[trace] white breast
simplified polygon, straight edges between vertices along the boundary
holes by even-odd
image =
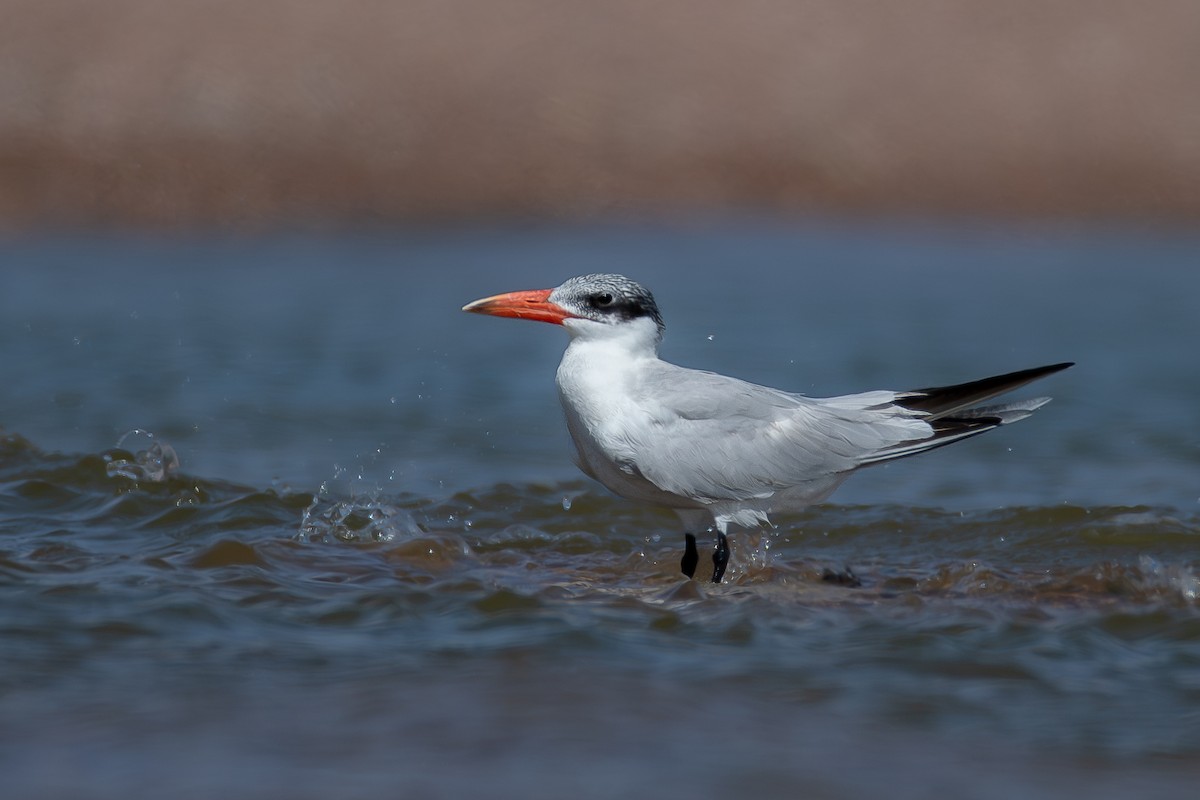
[[[576,448],[577,463],[584,472],[623,497],[673,508],[693,508],[701,505],[693,499],[662,491],[639,474],[639,444],[648,440],[659,410],[643,390],[643,373],[658,360],[651,346],[641,346],[638,331],[630,331],[629,336],[585,337],[573,338],[559,366],[556,381],[569,432]]]

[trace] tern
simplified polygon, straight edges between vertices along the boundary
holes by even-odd
[[[770,513],[795,511],[826,499],[854,470],[924,452],[1023,419],[1051,400],[1047,397],[994,405],[979,404],[1073,365],[1058,363],[951,386],[904,391],[881,390],[826,398],[810,397],[668,363],[657,354],[666,327],[652,294],[638,283],[617,274],[591,274],[569,279],[556,288],[513,292],[480,299],[465,305],[462,311],[559,324],[571,336],[555,377],[579,469],[619,496],[675,510],[684,525],[685,548],[680,571],[692,579],[698,563],[695,532],[715,529],[712,582],[720,583],[729,561],[728,528],[768,525]]]

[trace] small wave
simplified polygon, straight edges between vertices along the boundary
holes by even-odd
[[[315,494],[256,489],[184,475],[173,448],[161,438],[139,428],[101,455],[47,454],[17,434],[0,435],[0,528],[14,533],[11,567],[41,570],[70,553],[155,555],[164,558],[218,541],[240,541],[256,547],[265,542],[391,545],[362,548],[345,562],[348,570],[383,568],[384,580],[402,582],[444,563],[469,571],[482,568],[476,579],[508,586],[570,586],[572,596],[644,588],[656,593],[680,583],[681,532],[674,514],[618,500],[581,482],[546,484],[498,484],[444,497],[408,496],[392,484],[345,496],[322,486]],[[829,505],[776,519],[776,528],[730,534],[733,560],[719,594],[790,595],[820,604],[998,600],[1017,606],[1146,604],[1197,606],[1200,602],[1200,565],[1195,560],[1200,518],[1174,508],[1058,506],[959,512],[918,507]],[[297,568],[300,578],[313,562],[328,568],[328,554],[297,555],[285,546],[283,564]],[[828,585],[820,576],[850,570],[864,583],[860,588]]]

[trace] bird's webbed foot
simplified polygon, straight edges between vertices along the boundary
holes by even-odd
[[[717,531],[717,542],[713,557],[714,570],[712,577],[712,583],[720,583],[729,561],[730,555],[729,544],[726,536],[723,532]]]
[[[699,559],[696,544],[696,538],[693,534],[685,533],[685,551],[680,564],[682,573],[689,578],[693,578],[698,564]]]

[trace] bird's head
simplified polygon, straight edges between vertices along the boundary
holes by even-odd
[[[606,338],[635,332],[648,334],[657,342],[666,328],[652,294],[639,284],[623,276],[614,274],[590,274],[569,279],[556,288],[513,292],[480,299],[464,306],[463,311],[515,318],[529,319],[563,325],[573,337]]]

